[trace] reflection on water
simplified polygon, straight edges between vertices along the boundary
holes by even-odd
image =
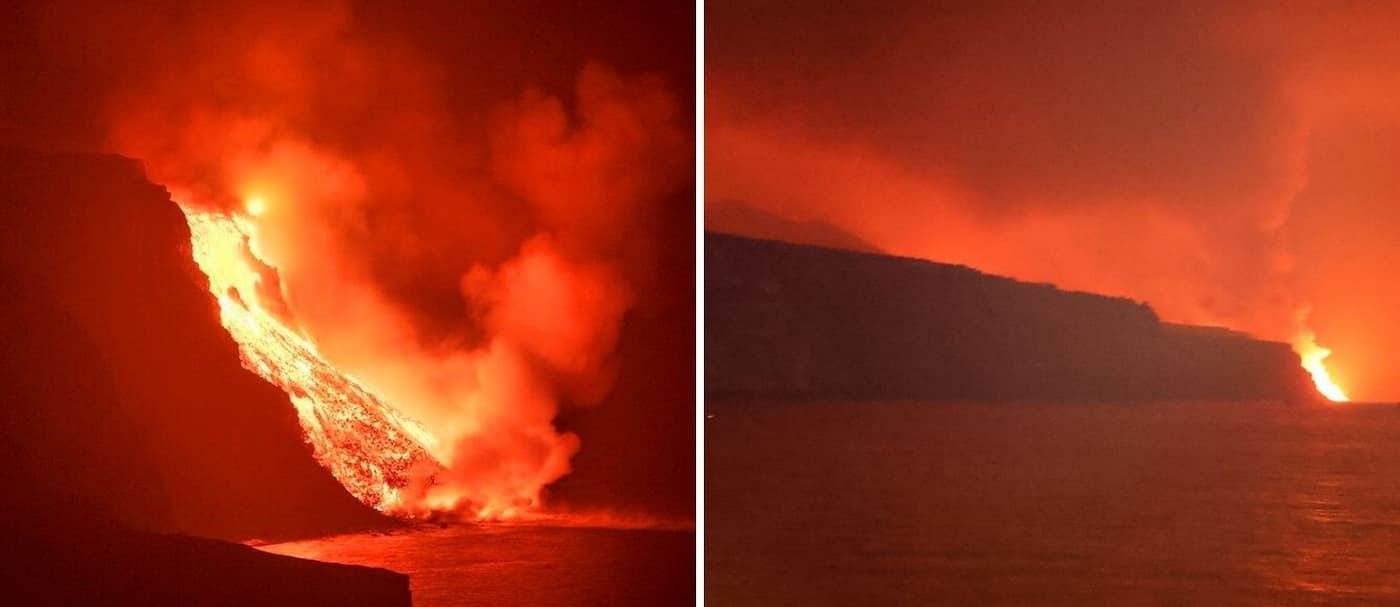
[[[534,524],[493,524],[429,527],[387,534],[360,534],[261,546],[264,551],[312,559],[385,568],[408,574],[415,607],[470,605],[597,605],[601,606],[682,605],[694,602],[694,530],[672,530],[572,527]]]
[[[717,605],[891,604],[1112,605],[1202,604],[1295,605],[1400,604],[1400,409],[1376,406],[1289,407],[1271,404],[1039,405],[853,404],[710,405],[706,422],[706,594]]]

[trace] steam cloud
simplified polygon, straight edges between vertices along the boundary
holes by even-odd
[[[1301,317],[1336,354],[1328,362],[1336,379],[1364,399],[1400,394],[1386,356],[1400,340],[1400,318],[1380,303],[1399,294],[1384,270],[1400,253],[1377,225],[1397,225],[1394,172],[1381,169],[1400,123],[1389,99],[1400,84],[1389,61],[1397,44],[1378,24],[1394,22],[1394,7],[1305,3],[1287,11],[1267,4],[1148,2],[1068,5],[1024,2],[854,5],[712,2],[707,17],[706,203],[738,200],[791,220],[826,220],[889,252],[971,265],[987,271],[1147,301],[1169,321],[1221,325],[1288,342],[1309,335]]]
[[[346,4],[324,4],[305,9],[212,7],[201,13],[174,13],[150,51],[163,57],[151,70],[132,70],[108,103],[113,147],[144,161],[153,181],[167,185],[178,202],[246,214],[257,228],[251,247],[273,267],[259,300],[314,343],[321,355],[429,429],[441,441],[432,451],[447,469],[418,487],[413,507],[501,516],[539,504],[542,487],[568,473],[580,438],[557,430],[552,423],[561,406],[595,404],[607,392],[617,364],[613,352],[622,319],[636,298],[624,260],[637,215],[687,184],[693,145],[666,84],[653,76],[628,77],[596,62],[583,67],[570,102],[533,88],[481,115],[463,114],[442,91],[447,76],[408,42],[361,28]]]

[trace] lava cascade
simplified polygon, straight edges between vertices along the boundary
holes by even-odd
[[[1333,353],[1330,349],[1316,345],[1315,336],[1309,331],[1305,331],[1294,344],[1294,349],[1298,353],[1303,368],[1309,372],[1319,393],[1329,400],[1335,402],[1346,402],[1350,400],[1343,389],[1332,379],[1324,361]]]
[[[191,233],[193,259],[209,279],[209,289],[219,303],[221,323],[238,345],[243,366],[288,393],[315,457],[356,499],[383,512],[405,511],[405,491],[416,474],[429,474],[441,466],[428,451],[438,442],[434,436],[321,357],[308,339],[283,323],[260,300],[258,293],[264,275],[257,271],[258,258],[251,238],[253,227],[239,216],[195,209],[182,205]]]

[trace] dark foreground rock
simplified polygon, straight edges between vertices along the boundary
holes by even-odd
[[[707,398],[906,399],[992,401],[1120,401],[1190,399],[1303,401],[1319,398],[1288,344],[1261,341],[1221,329],[1164,324],[1146,304],[988,275],[969,268],[911,259],[707,233],[705,239],[705,386]]]
[[[67,522],[38,534],[22,532],[6,540],[13,550],[5,575],[13,578],[4,586],[8,605],[145,605],[194,606],[208,605],[365,606],[411,606],[408,576],[382,569],[320,562],[267,553],[242,545],[217,540],[125,530],[116,527]]]

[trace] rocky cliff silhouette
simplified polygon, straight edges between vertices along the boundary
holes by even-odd
[[[240,539],[297,537],[383,526],[389,521],[355,501],[313,461],[284,395],[241,368],[235,346],[218,323],[215,301],[201,287],[189,252],[186,222],[165,191],[146,182],[137,163],[114,156],[42,154],[0,147],[0,386],[0,498],[7,505],[0,526],[8,549],[1,587],[13,604],[367,604],[409,604],[407,577],[388,571],[292,559],[209,538]]]
[[[722,199],[704,204],[704,223],[707,231],[737,235],[758,239],[769,240],[869,253],[885,253],[880,248],[837,226],[826,221],[814,220],[799,221],[788,219],[737,200]]]
[[[0,263],[31,279],[75,325],[104,361],[122,413],[142,430],[154,474],[168,499],[168,518],[151,527],[226,539],[272,538],[324,534],[382,525],[386,520],[349,496],[338,483],[312,460],[286,395],[241,367],[236,346],[219,324],[217,306],[190,254],[188,229],[182,213],[163,188],[148,183],[138,162],[111,155],[41,154],[10,148],[0,152]],[[83,403],[63,403],[63,418],[85,424]],[[30,370],[64,377],[95,372],[81,367]],[[131,497],[114,493],[113,500]]]
[[[1164,324],[1146,304],[984,274],[969,268],[920,260],[705,233],[705,388],[707,398],[902,399],[980,401],[1131,401],[1186,399],[1311,401],[1319,398],[1290,347],[1222,329]]]

